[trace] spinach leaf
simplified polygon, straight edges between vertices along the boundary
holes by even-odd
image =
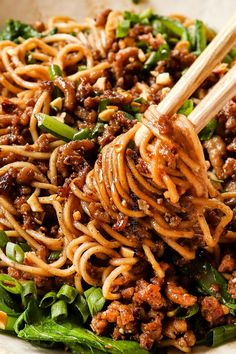
[[[236,339],[236,326],[234,325],[226,325],[222,326],[216,327],[209,331],[204,339],[197,342],[197,344],[201,345],[205,345],[213,347],[216,347],[228,342]]]
[[[27,24],[22,23],[21,21],[15,20],[9,19],[11,20],[8,20],[5,27],[0,33],[0,40],[10,40],[16,42],[18,42],[18,38],[21,37],[25,39],[31,38],[34,37],[42,37],[41,33],[37,32],[33,27]]]
[[[70,346],[77,345],[79,344],[83,346],[104,352],[108,353],[121,354],[133,354],[134,350],[138,354],[144,354],[148,352],[140,348],[138,342],[126,341],[114,341],[111,339],[103,337],[99,337],[90,331],[80,327],[74,326],[71,322],[57,323],[51,319],[46,319],[37,323],[29,324],[31,325],[26,324],[24,328],[18,333],[18,337],[26,340],[33,341],[43,341],[56,342],[60,343],[62,342]]]

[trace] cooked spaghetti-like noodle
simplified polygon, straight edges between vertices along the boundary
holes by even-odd
[[[184,41],[177,40],[169,60],[156,62],[152,71],[143,70],[144,79],[135,74],[141,69],[151,53],[138,47],[143,40],[154,51],[166,41],[160,32],[155,37],[143,24],[136,24],[125,37],[117,38],[117,27],[123,15],[109,10],[100,22],[89,19],[83,24],[64,16],[51,18],[37,38],[19,39],[18,43],[8,40],[0,42],[0,214],[0,227],[11,241],[27,243],[30,248],[26,251],[22,263],[12,260],[4,248],[0,249],[1,269],[19,278],[35,278],[39,287],[44,287],[49,278],[52,285],[58,281],[73,283],[80,294],[89,286],[101,286],[105,300],[121,300],[124,290],[150,272],[158,284],[164,281],[170,267],[162,257],[166,252],[172,252],[186,262],[195,258],[199,247],[220,258],[220,245],[235,240],[235,232],[228,227],[233,217],[233,212],[228,201],[235,200],[235,191],[228,190],[221,194],[218,187],[210,181],[202,145],[192,125],[183,114],[179,114],[169,117],[142,116],[141,122],[137,122],[135,113],[142,114],[150,103],[157,103],[176,79],[171,62],[177,72],[182,65],[175,63],[183,57],[190,64],[195,58]],[[38,127],[37,113],[52,114],[57,121],[70,126],[77,130],[88,129],[90,133],[82,140],[67,141]],[[163,346],[171,345],[188,352],[189,344],[183,345],[173,338],[162,341]],[[163,82],[159,79],[166,67],[173,74],[172,80]],[[54,65],[58,65],[62,73],[51,79],[49,70]],[[49,260],[53,253],[57,252],[57,259]],[[220,177],[228,183],[229,175]],[[214,222],[209,222],[210,215],[214,215]],[[186,20],[186,27],[193,25]],[[50,33],[56,27],[57,33]]]

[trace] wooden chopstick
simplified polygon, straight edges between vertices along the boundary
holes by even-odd
[[[220,110],[232,97],[236,96],[236,65],[234,65],[228,72],[209,92],[199,103],[188,117],[189,120],[194,124],[196,133],[199,133],[205,126]]]
[[[202,83],[209,75],[216,66],[225,56],[236,42],[236,17],[234,16],[218,34],[207,47],[204,51],[195,61],[187,71],[175,85],[164,99],[157,105],[151,105],[147,110],[144,115],[148,121],[154,120],[159,116],[164,114],[173,115],[181,107],[185,100],[191,96],[192,94]],[[197,127],[197,123],[195,119],[195,124]]]

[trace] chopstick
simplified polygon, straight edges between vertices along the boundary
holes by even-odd
[[[191,96],[192,94],[202,83],[209,75],[215,67],[224,57],[232,47],[236,41],[236,17],[234,16],[218,34],[207,47],[203,52],[195,61],[192,65],[171,90],[167,96],[157,105],[151,105],[144,114],[144,119],[148,120],[147,125],[151,124],[151,119],[154,123],[156,118],[162,114],[173,115],[181,107],[185,100]],[[198,123],[195,118],[195,126],[198,131]]]
[[[220,110],[232,97],[236,96],[236,65],[234,65],[223,78],[220,79],[220,80],[199,103],[188,117],[189,120],[194,124],[196,133],[199,133],[206,125]]]

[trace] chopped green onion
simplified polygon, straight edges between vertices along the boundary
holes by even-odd
[[[104,131],[105,125],[103,122],[97,122],[91,134],[91,137],[94,138],[98,135]]]
[[[179,114],[183,114],[183,115],[187,116],[192,112],[194,107],[193,100],[189,99],[185,101],[178,111]]]
[[[148,44],[147,43],[143,41],[138,41],[140,42],[136,42],[138,43],[136,44],[138,48],[143,49],[141,50],[146,51],[148,48]]]
[[[89,139],[90,137],[90,132],[89,128],[86,128],[82,129],[77,133],[73,136],[73,140],[78,140]]]
[[[39,307],[43,308],[47,308],[50,307],[56,302],[57,296],[56,292],[52,291],[51,291],[47,293],[46,293],[42,299],[41,300],[39,304]]]
[[[75,306],[75,307],[79,312],[82,318],[84,324],[86,322],[90,314],[87,302],[83,295],[81,295],[79,294],[76,299],[73,305]]]
[[[18,243],[20,247],[21,247],[24,252],[28,252],[31,251],[31,247],[25,242],[20,242]]]
[[[55,117],[51,116],[42,113],[38,113],[34,115],[37,119],[39,128],[53,135],[58,138],[63,140],[67,142],[73,140],[74,135],[78,133],[78,130],[75,129],[66,124],[61,122]]]
[[[189,41],[191,45],[191,49],[194,50],[196,45],[196,26],[194,25],[192,25],[187,28],[188,33]]]
[[[182,39],[183,40],[188,40],[188,34],[186,29],[178,20],[167,18],[169,17],[162,16],[158,16],[164,26],[165,27],[171,32]]]
[[[61,300],[59,300],[52,305],[51,310],[51,318],[56,321],[65,320],[67,318],[68,312],[67,307],[67,303],[65,301]]]
[[[203,22],[199,20],[196,20],[196,51],[198,54],[202,53],[204,49],[205,49],[207,44],[206,35],[206,31],[205,26]]]
[[[164,27],[161,21],[157,19],[155,19],[152,23],[153,34],[156,36],[156,35],[160,33],[163,34],[165,31]]]
[[[99,101],[98,109],[98,113],[100,113],[105,110],[107,106],[109,103],[109,99],[108,99],[104,98],[106,99],[101,99],[100,103]]]
[[[202,141],[206,141],[210,139],[213,135],[217,127],[217,121],[214,117],[201,131],[199,134],[199,139]]]
[[[226,325],[222,326],[219,326],[212,329],[207,333],[205,338],[204,339],[199,341],[197,344],[201,345],[205,345],[213,347],[216,347],[221,345],[227,342],[232,341],[236,339],[236,326],[234,325]]]
[[[131,1],[135,4],[137,4],[141,3],[142,0],[133,0]]]
[[[1,230],[0,231],[0,248],[1,248],[5,247],[9,240],[9,239],[5,231]]]
[[[53,251],[49,254],[48,258],[48,262],[50,263],[58,259],[59,259],[60,255],[61,255],[61,251]]]
[[[142,97],[137,97],[139,98],[135,98],[134,101],[135,102],[142,104],[147,103],[147,101]]]
[[[116,38],[123,38],[128,35],[131,24],[130,20],[125,20],[125,19],[120,22],[119,23],[116,30]]]
[[[123,16],[125,20],[129,20],[133,26],[133,24],[141,23],[139,22],[141,21],[139,15],[134,13],[135,12],[124,11],[124,12]]]
[[[135,116],[135,120],[136,118],[138,122],[141,122],[142,121],[143,113],[136,113]]]
[[[79,66],[78,67],[78,71],[83,71],[87,69],[87,66],[85,65],[81,65]]]
[[[19,263],[23,263],[24,259],[24,252],[21,247],[17,244],[10,242],[8,242],[6,246],[6,253],[7,257],[14,261],[15,261]]]
[[[32,53],[30,52],[26,52],[25,57],[26,64],[35,64],[36,62],[36,60],[32,57]]]
[[[63,73],[61,69],[58,65],[54,64],[53,64],[49,67],[48,71],[50,80],[53,81],[58,77],[61,76],[63,76]]]
[[[91,288],[85,291],[84,294],[87,301],[90,313],[93,316],[100,311],[101,311],[106,301],[102,293],[102,289],[100,288],[91,287]]]
[[[23,286],[21,295],[22,299],[22,302],[24,306],[26,306],[32,298],[37,299],[37,291],[36,286],[34,281],[27,281]]]
[[[76,289],[73,287],[66,284],[64,284],[60,289],[57,294],[57,298],[66,302],[70,304],[74,301],[78,293]]]
[[[5,274],[0,274],[0,287],[1,287],[7,291],[14,294],[21,294],[22,292],[22,287],[21,285],[16,279],[9,276]]]
[[[50,102],[50,107],[57,112],[62,110],[63,102],[62,97],[59,95],[57,95],[57,96],[54,100]],[[58,90],[58,87],[55,87],[55,89],[57,88]]]
[[[143,20],[148,19],[150,19],[153,15],[153,10],[151,8],[147,8],[147,9],[143,11],[143,12],[139,14],[139,18],[143,24]]]
[[[170,49],[167,43],[164,43],[159,47],[157,51],[151,53],[151,54],[144,64],[144,69],[146,70],[150,70],[156,66],[158,62],[159,61],[169,59]]]
[[[126,118],[130,120],[135,120],[135,117],[127,112],[124,112]]]

